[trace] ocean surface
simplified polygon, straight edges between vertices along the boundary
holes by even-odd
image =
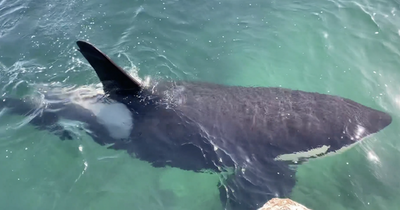
[[[318,1],[302,0],[253,0],[249,1],[227,0],[213,1],[147,0],[0,0],[0,95],[21,97],[33,93],[35,85],[42,84],[70,87],[100,83],[95,73],[76,49],[75,41],[82,39],[90,41],[131,73],[141,77],[196,80],[232,85],[281,87],[337,95],[389,113],[393,116],[393,123],[381,132],[368,138],[357,146],[341,154],[311,160],[297,168],[298,182],[290,198],[316,210],[394,210],[400,208],[400,33],[400,2],[392,0],[324,0]],[[195,173],[172,168],[154,168],[148,163],[129,157],[124,151],[114,151],[98,145],[82,132],[75,141],[63,141],[46,131],[40,131],[29,125],[23,116],[11,116],[0,111],[0,209],[19,210],[108,210],[112,209],[131,210],[221,210],[217,186],[219,175]]]

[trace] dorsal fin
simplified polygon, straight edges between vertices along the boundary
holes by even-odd
[[[76,41],[80,51],[94,69],[100,80],[102,82],[104,91],[109,94],[118,94],[125,95],[127,94],[134,95],[138,93],[142,90],[141,84],[131,76],[125,72],[122,68],[115,64],[111,59],[98,49],[91,44],[87,42],[83,41]]]

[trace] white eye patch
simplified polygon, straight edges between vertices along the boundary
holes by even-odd
[[[280,155],[273,160],[286,161],[291,161],[295,163],[297,163],[299,160],[300,159],[315,157],[326,154],[330,146],[323,145],[323,146],[306,151],[301,151],[289,154],[286,154]]]

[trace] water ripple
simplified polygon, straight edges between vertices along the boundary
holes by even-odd
[[[0,31],[0,38],[9,34],[16,26],[23,17],[23,15],[25,12],[27,8],[27,2],[17,1],[13,2],[10,4],[5,4],[5,1],[1,1],[3,2],[0,2],[0,23],[2,23],[0,26],[1,30]]]

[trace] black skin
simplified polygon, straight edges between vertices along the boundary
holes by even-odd
[[[317,148],[324,145],[329,146],[328,153],[352,144],[387,127],[392,121],[391,116],[386,113],[370,108],[348,99],[330,95],[278,88],[262,87],[243,87],[197,82],[174,81],[176,82],[161,81],[149,87],[145,87],[126,73],[98,49],[89,43],[82,41],[78,41],[79,50],[92,66],[102,83],[106,97],[124,104],[130,109],[134,118],[134,128],[129,139],[113,139],[91,113],[81,107],[62,102],[51,105],[64,108],[57,112],[47,112],[35,118],[31,123],[42,129],[47,129],[67,140],[73,137],[54,124],[60,117],[73,119],[85,122],[94,140],[101,145],[113,144],[110,148],[118,150],[125,150],[137,158],[149,162],[155,167],[169,166],[199,172],[206,170],[213,172],[220,172],[229,168],[234,168],[235,173],[220,184],[220,198],[224,208],[231,210],[254,210],[262,206],[265,202],[274,197],[289,197],[296,182],[295,171],[291,170],[285,162],[274,160],[277,156]],[[8,99],[0,103],[1,106],[13,107],[14,113],[25,114],[32,110],[32,103],[15,99]]]

